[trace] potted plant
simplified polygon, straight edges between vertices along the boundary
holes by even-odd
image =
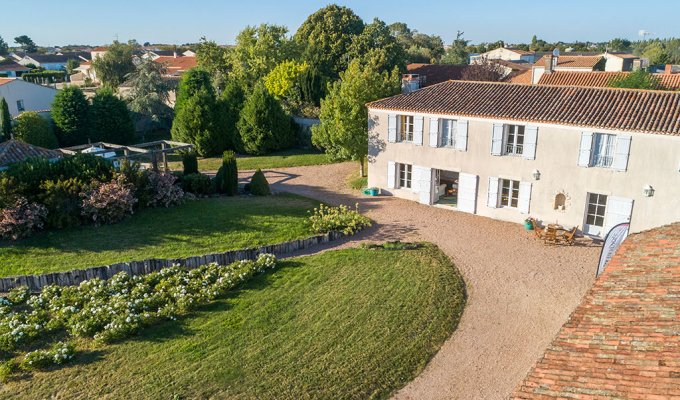
[[[524,220],[524,226],[526,230],[533,230],[534,228],[534,219],[531,217],[529,217]]]

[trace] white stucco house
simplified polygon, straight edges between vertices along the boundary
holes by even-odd
[[[567,227],[578,227],[584,234],[602,238],[615,224],[630,221],[631,231],[636,232],[680,220],[680,92],[564,86],[549,86],[483,82],[449,81],[412,92],[368,103],[369,145],[368,186],[380,188],[383,193],[434,206],[519,223],[531,215],[544,223],[557,223]]]
[[[0,78],[0,97],[4,97],[8,104],[10,115],[14,117],[25,111],[37,111],[42,112],[49,111],[58,90],[52,88],[32,83],[16,78]]]
[[[535,59],[535,52],[512,48],[501,47],[487,52],[470,56],[470,64],[480,63],[479,62],[484,59],[491,60],[499,60],[534,63]]]

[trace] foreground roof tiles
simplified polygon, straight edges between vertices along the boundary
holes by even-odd
[[[633,131],[671,135],[680,135],[680,92],[562,86],[529,85],[491,82],[449,81],[416,91],[371,102],[368,107],[374,109],[444,114],[485,118],[505,119],[532,122],[552,123],[582,127]]]
[[[608,87],[611,78],[627,76],[630,72],[605,72],[601,71],[585,72],[559,71],[554,71],[553,73],[547,74],[542,74],[537,84],[546,85],[575,86],[600,87]],[[657,74],[653,76],[658,78],[662,86],[669,89],[680,89],[680,74]]]
[[[531,371],[514,393],[513,399],[678,399],[680,391],[680,222],[629,236],[589,292]]]
[[[31,158],[44,158],[53,159],[62,157],[62,153],[58,151],[35,146],[18,140],[10,139],[10,140],[0,143],[0,167],[5,167],[11,164],[16,163]]]

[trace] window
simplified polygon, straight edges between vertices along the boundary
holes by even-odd
[[[607,195],[598,194],[594,193],[589,193],[588,197],[588,201],[586,213],[586,224],[594,226],[604,227],[605,212],[607,200]]]
[[[414,122],[414,116],[409,116],[401,115],[400,118],[400,128],[399,135],[400,141],[405,142],[413,142]]]
[[[411,188],[412,165],[406,164],[399,164],[399,188]]]
[[[24,101],[22,100],[18,100],[16,101],[18,112],[24,112],[25,110]]]
[[[591,162],[591,166],[611,168],[614,158],[614,152],[616,144],[616,135],[596,133],[593,136],[593,145]]]
[[[523,155],[524,139],[525,127],[518,125],[505,125],[505,155]]]
[[[450,119],[441,119],[441,142],[440,147],[454,147],[455,143],[454,144],[456,133],[457,121]]]
[[[501,207],[509,207],[516,208],[518,204],[520,182],[518,181],[503,179],[501,179],[501,183],[500,204]]]

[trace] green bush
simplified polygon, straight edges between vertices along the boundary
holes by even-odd
[[[44,181],[41,186],[43,192],[40,196],[41,201],[48,211],[46,221],[47,227],[51,228],[60,229],[79,225],[81,222],[81,202],[80,193],[86,189],[85,184],[81,181],[75,178],[64,180]]]
[[[249,185],[249,190],[250,194],[259,196],[263,196],[270,195],[271,193],[268,181],[260,169],[258,168],[251,178]]]
[[[134,188],[134,197],[138,199],[137,207],[146,205],[151,202],[154,195],[152,189],[148,170],[143,170],[140,168],[140,164],[131,162],[128,160],[123,160],[120,167],[120,173],[125,176],[125,181],[131,184]]]
[[[119,99],[110,89],[105,88],[98,90],[92,100],[92,104],[89,108],[90,116],[90,137],[93,142],[105,142],[117,144],[130,144],[134,141],[135,131],[134,125],[126,104],[123,100]]]
[[[72,146],[87,143],[89,131],[89,103],[83,92],[80,88],[73,86],[69,86],[57,92],[51,107],[51,113],[56,129],[56,134],[59,140],[60,146]]]
[[[192,193],[196,195],[209,195],[212,191],[212,185],[211,178],[205,174],[197,173],[191,173],[193,174],[183,175],[181,181],[183,190],[186,192]]]
[[[14,136],[18,139],[33,145],[51,149],[58,147],[56,136],[53,133],[49,123],[46,119],[41,117],[37,112],[29,111],[21,114],[15,119],[15,123],[13,128]]]
[[[358,211],[358,205],[356,205],[354,210],[344,205],[336,207],[332,207],[321,204],[319,207],[314,209],[309,218],[309,222],[311,231],[318,234],[324,234],[332,231],[341,232],[347,234],[353,234],[371,225],[370,219],[362,215]]]
[[[195,174],[199,172],[198,165],[197,155],[195,151],[188,151],[183,153],[182,152],[183,174],[186,175]]]
[[[37,350],[26,354],[20,365],[21,368],[27,371],[45,369],[53,365],[57,365],[65,363],[72,359],[75,353],[75,348],[71,343],[58,342],[53,345],[50,350]]]
[[[215,188],[216,192],[232,196],[237,194],[238,190],[238,173],[235,155],[234,151],[225,151],[223,157],[223,162],[216,175],[215,180]]]

